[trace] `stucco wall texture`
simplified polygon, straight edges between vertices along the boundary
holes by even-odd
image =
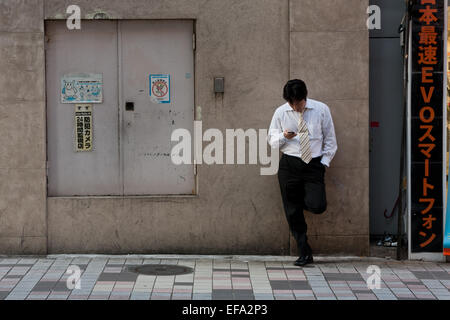
[[[80,5],[83,19],[92,19],[95,13],[102,12],[110,19],[196,19],[197,48],[195,56],[196,106],[201,106],[203,128],[234,129],[267,129],[274,111],[283,101],[281,95],[282,86],[289,78],[301,78],[308,82],[310,97],[328,103],[334,118],[339,149],[326,178],[329,209],[323,216],[307,215],[310,241],[315,253],[368,255],[369,246],[369,216],[368,86],[369,55],[366,23],[368,0],[80,0],[0,0],[0,254],[93,253],[122,254],[130,253],[223,254],[295,254],[296,247],[285,220],[278,183],[276,176],[260,176],[260,166],[198,166],[198,195],[194,197],[103,198],[48,198],[46,192],[46,121],[44,23],[46,19],[65,19],[67,5]],[[226,93],[216,96],[213,91],[213,79],[216,75],[226,78]]]

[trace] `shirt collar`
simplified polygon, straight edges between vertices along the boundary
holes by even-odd
[[[312,99],[307,99],[307,102],[305,106],[305,109],[314,109],[314,106],[311,100]],[[288,104],[290,103],[286,103],[285,106],[286,106],[285,109],[286,112],[294,111],[290,105]]]

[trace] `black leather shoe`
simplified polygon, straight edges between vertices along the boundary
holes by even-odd
[[[296,266],[298,266],[302,267],[308,264],[313,263],[313,259],[312,255],[306,255],[308,256],[303,256],[296,260],[297,261],[293,264]]]

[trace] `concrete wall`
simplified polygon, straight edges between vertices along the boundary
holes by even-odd
[[[313,249],[322,253],[346,252],[363,255],[368,254],[369,240],[369,110],[368,102],[369,96],[369,35],[366,25],[368,1],[364,0],[290,0],[290,62],[290,77],[304,79],[308,85],[311,97],[324,102],[330,107],[335,126],[339,150],[327,173],[326,182],[329,207],[324,216],[307,215],[308,231]]]
[[[46,153],[45,132],[44,41],[43,2],[36,0],[1,0],[0,5],[0,253],[8,254],[17,253],[46,253],[46,178],[45,167]]]
[[[31,1],[3,0],[0,4],[0,121],[0,253],[180,253],[213,254],[295,254],[282,208],[277,178],[260,176],[258,166],[199,166],[198,171],[199,195],[191,198],[46,198],[45,159],[45,100],[43,19],[64,19],[66,7],[71,4],[81,5],[83,18],[92,18],[96,12],[104,12],[112,19],[162,19],[183,18],[196,19],[197,36],[196,67],[196,105],[202,107],[203,128],[267,128],[276,107],[282,104],[281,91],[283,84],[291,77],[301,77],[307,81],[312,97],[329,103],[335,120],[340,150],[327,174],[329,211],[321,217],[308,217],[312,245],[316,253],[341,253],[366,254],[368,249],[368,35],[365,26],[367,0],[212,0],[208,1],[192,0],[110,0],[82,1],[40,0]],[[214,76],[225,76],[227,92],[222,96],[213,94],[212,85]]]

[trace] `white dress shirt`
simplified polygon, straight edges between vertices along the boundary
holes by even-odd
[[[308,128],[312,155],[313,158],[322,157],[321,163],[329,167],[337,151],[337,144],[333,121],[331,115],[329,108],[326,104],[320,102],[312,99],[308,99],[305,108],[303,116]],[[300,118],[300,113],[295,110],[287,103],[277,109],[274,115],[269,129],[268,142],[272,148],[279,148],[282,153],[292,156],[300,158],[300,139],[298,133],[298,126]],[[284,130],[297,133],[297,136],[290,140],[284,137]]]

